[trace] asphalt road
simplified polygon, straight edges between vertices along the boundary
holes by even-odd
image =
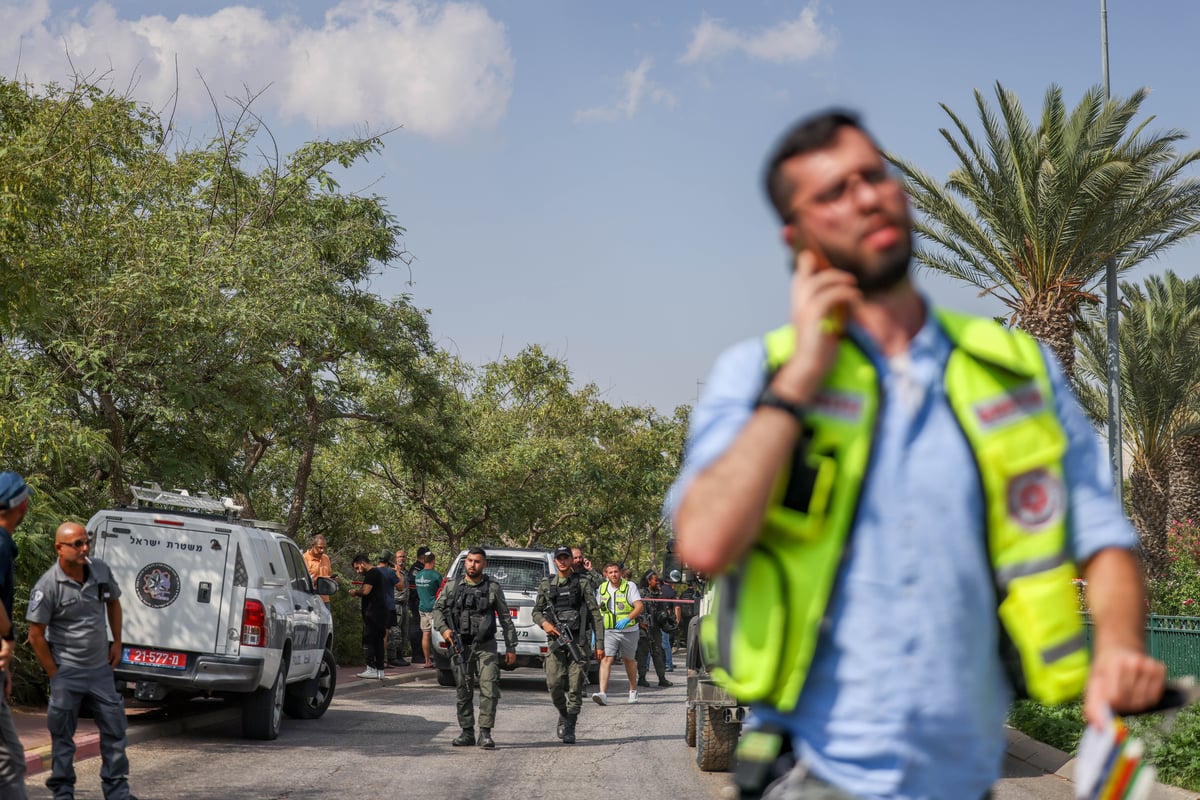
[[[322,720],[307,722],[286,720],[280,737],[272,743],[240,740],[237,721],[130,746],[131,787],[140,800],[212,800],[216,798],[249,798],[279,800],[326,800],[339,797],[391,797],[400,794],[423,799],[458,798],[507,800],[566,796],[576,800],[655,795],[703,800],[720,799],[726,776],[700,773],[693,762],[694,752],[682,743],[684,682],[669,689],[644,689],[639,705],[624,703],[624,683],[610,685],[619,701],[603,708],[586,700],[579,726],[579,743],[563,746],[553,734],[557,718],[540,673],[526,670],[501,677],[502,697],[493,734],[499,747],[494,751],[451,747],[450,740],[457,735],[453,689],[439,687],[430,679],[340,694]],[[99,798],[99,758],[78,763],[77,798]],[[40,775],[29,779],[30,798],[50,798]]]
[[[614,677],[607,708],[585,701],[575,746],[562,745],[553,735],[557,717],[538,671],[522,670],[502,676],[502,698],[494,735],[499,747],[494,751],[452,747],[449,742],[458,732],[454,709],[454,690],[437,686],[432,675],[418,673],[419,679],[409,683],[344,685],[323,719],[308,722],[286,719],[279,739],[271,743],[242,740],[236,709],[210,715],[229,720],[200,730],[173,730],[130,746],[131,786],[141,800],[201,800],[247,798],[275,800],[411,796],[429,800],[456,798],[511,800],[550,797],[581,800],[655,796],[718,800],[728,785],[727,775],[700,773],[682,737],[685,692],[682,679],[671,689],[643,689],[639,705],[624,703],[625,685]],[[1063,755],[1028,740],[1011,743],[1003,778],[994,789],[993,800],[1072,800],[1072,783],[1051,771],[1062,766]],[[100,798],[98,757],[78,763],[77,798]],[[51,798],[42,775],[31,776],[27,784],[33,800]],[[1160,786],[1154,800],[1191,800],[1195,795]]]

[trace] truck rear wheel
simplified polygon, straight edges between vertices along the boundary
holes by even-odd
[[[697,740],[697,706],[689,704],[686,711],[685,741],[688,747],[695,747]]]
[[[287,652],[282,657],[279,670],[272,685],[266,689],[258,689],[246,698],[242,708],[242,723],[243,735],[247,738],[265,740],[275,740],[280,732],[286,690]]]
[[[450,669],[439,669],[436,670],[437,674],[437,683],[441,686],[451,687],[456,685],[453,671]]]
[[[306,681],[300,685],[311,686],[311,690],[305,694],[286,693],[282,711],[292,718],[308,720],[320,718],[328,708],[334,696],[337,676],[335,659],[331,651],[327,649],[323,652],[321,664],[313,681]]]
[[[740,723],[725,721],[723,708],[706,705],[696,709],[697,726],[696,733],[696,758],[699,768],[703,771],[725,771],[729,769],[740,731]]]

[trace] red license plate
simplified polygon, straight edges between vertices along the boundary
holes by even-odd
[[[187,654],[171,651],[165,651],[146,648],[124,647],[121,662],[125,664],[143,666],[149,666],[182,670],[187,668]]]

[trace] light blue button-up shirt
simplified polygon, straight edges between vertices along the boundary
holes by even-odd
[[[768,708],[755,708],[756,718],[780,722],[792,733],[797,754],[817,776],[863,798],[938,798],[945,800],[982,797],[999,777],[1005,745],[1003,725],[1013,692],[998,657],[999,625],[983,526],[983,501],[975,462],[946,397],[943,374],[953,346],[931,313],[904,355],[887,359],[858,328],[849,331],[871,359],[883,386],[877,440],[848,549],[802,694],[794,712],[783,716]],[[1056,359],[1047,355],[1057,414],[1070,441],[1064,462],[1070,552],[1081,563],[1104,547],[1132,548],[1136,538],[1113,497],[1110,472],[1096,436],[1067,387]],[[684,467],[666,501],[670,513],[692,478],[727,449],[750,416],[766,376],[766,351],[760,338],[729,348],[716,363],[692,419]]]

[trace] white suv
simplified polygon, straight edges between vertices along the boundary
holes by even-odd
[[[323,716],[335,693],[337,672],[332,651],[332,617],[319,595],[336,593],[337,583],[322,577],[314,586],[297,545],[270,523],[241,518],[232,502],[162,490],[154,485],[134,488],[135,505],[98,511],[86,525],[94,544],[93,554],[106,562],[122,590],[123,652],[114,673],[119,685],[141,700],[163,701],[172,696],[216,695],[242,698],[242,731],[248,738],[271,739],[278,737],[282,715],[311,720]]]
[[[501,667],[506,670],[521,667],[541,668],[548,651],[547,635],[532,619],[532,611],[539,585],[555,571],[551,551],[532,549],[485,548],[487,565],[484,571],[492,579],[500,583],[517,632],[517,658],[514,666],[508,668],[501,659]],[[434,655],[439,685],[453,686],[455,682],[448,648],[436,631],[433,637]],[[453,561],[445,577],[442,588],[462,577],[464,559],[468,551],[462,550]],[[502,639],[502,632],[497,628],[497,640]]]

